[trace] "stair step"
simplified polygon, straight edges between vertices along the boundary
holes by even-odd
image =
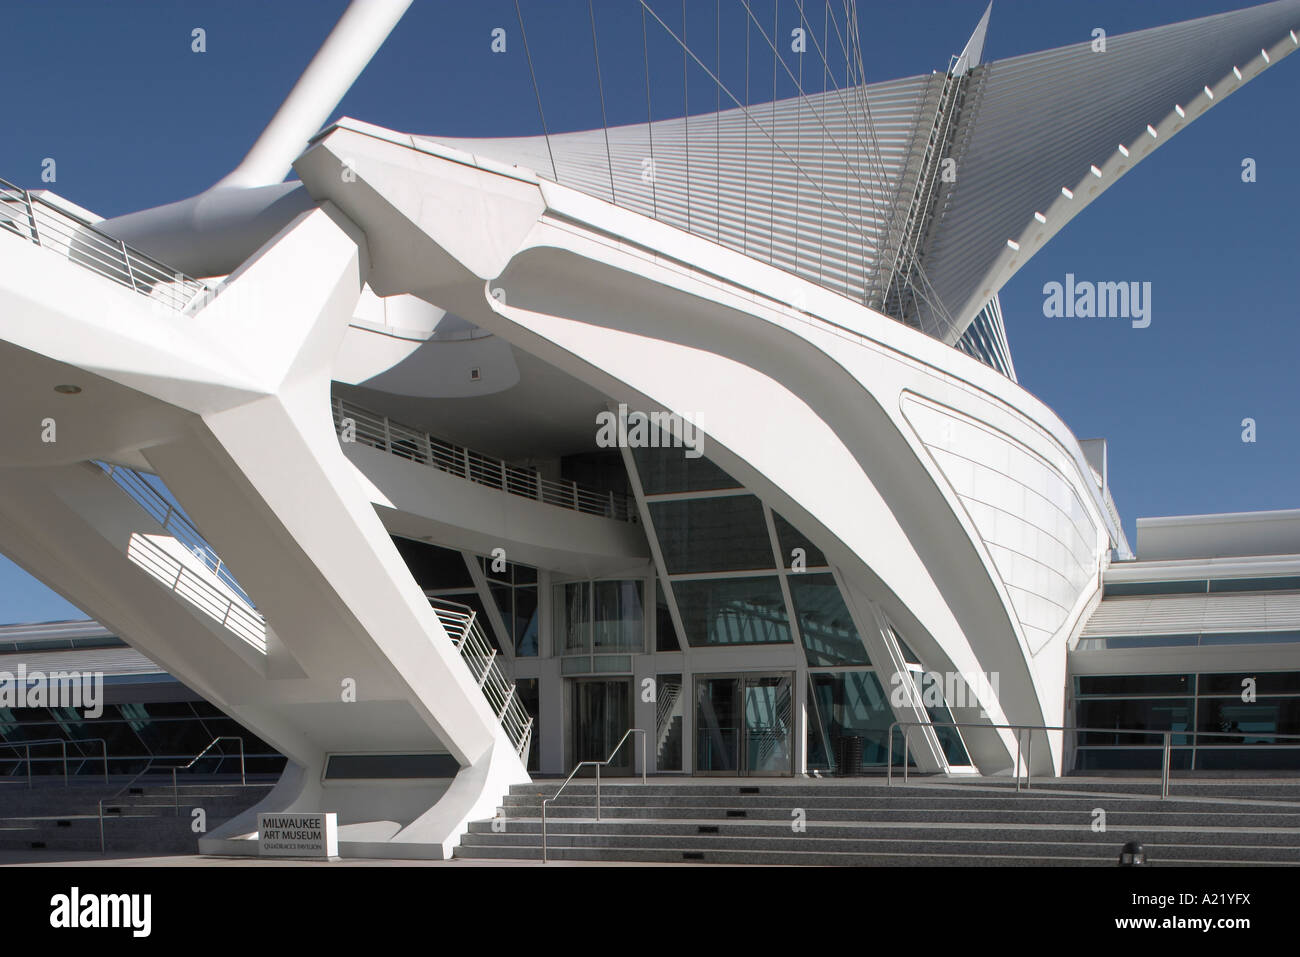
[[[892,785],[882,779],[773,780],[622,779],[601,782],[601,820],[595,820],[595,781],[573,782],[547,808],[549,854],[556,860],[595,862],[887,866],[927,865],[956,866],[1114,866],[1126,841],[1141,841],[1152,864],[1223,866],[1300,866],[1300,781],[1289,779],[1175,781],[1170,799],[1159,798],[1157,781],[1147,778],[1040,778],[1031,789],[1016,790],[1014,779],[917,778]],[[502,818],[472,822],[454,855],[460,859],[537,860],[540,856],[542,802],[554,796],[561,782],[539,781],[513,787],[502,799]],[[1093,831],[1097,807],[1106,811],[1105,831]]]

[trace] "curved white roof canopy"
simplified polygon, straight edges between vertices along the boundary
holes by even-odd
[[[1295,49],[1300,29],[1300,0],[1278,0],[1261,6],[1107,38],[1106,52],[1093,52],[1091,40],[1049,51],[981,64],[988,11],[952,69],[964,86],[953,107],[955,124],[947,141],[959,172],[954,183],[935,182],[933,200],[917,208],[917,180],[936,176],[926,150],[949,76],[939,73],[647,124],[520,138],[460,139],[425,137],[455,148],[516,165],[748,254],[900,318],[953,345],[1017,269],[1066,223],[1126,171],[1206,109]],[[899,231],[914,218],[920,231],[917,253],[927,293],[914,314],[899,316],[886,297],[889,263],[896,257]]]

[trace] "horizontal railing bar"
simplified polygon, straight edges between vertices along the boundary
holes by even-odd
[[[0,218],[0,225],[27,241],[32,241],[103,277],[180,311],[187,308],[205,293],[216,293],[209,285],[187,276],[146,254],[102,232],[94,224],[0,178],[0,203],[12,218]]]
[[[587,514],[606,516],[625,521],[631,521],[635,513],[626,494],[577,487],[574,483],[543,478],[532,470],[510,465],[501,460],[446,442],[428,434],[402,425],[336,397],[331,402],[337,428],[342,428],[344,417],[352,421],[358,441],[418,463],[425,464],[495,489]]]

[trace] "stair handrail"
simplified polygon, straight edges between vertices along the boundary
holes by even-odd
[[[517,682],[510,680],[500,666],[497,652],[491,645],[477,619],[477,612],[468,605],[436,597],[427,597],[430,604],[461,658],[466,664],[520,759],[526,763],[532,735],[534,719],[523,706],[517,695]]]
[[[67,744],[100,743],[105,784],[109,781],[107,746],[106,739],[99,737],[87,737],[85,738],[53,738],[11,742],[0,740],[0,745],[17,750],[23,747],[26,751],[25,762],[27,766],[28,788],[32,787],[32,762],[29,749],[33,745],[58,744],[62,745],[62,758],[64,786],[68,786],[69,778]],[[91,756],[82,753],[75,756],[83,760]]]
[[[542,855],[543,864],[548,862],[547,818],[548,805],[557,799],[583,766],[594,766],[596,770],[596,820],[601,821],[601,786],[600,769],[610,764],[615,756],[629,737],[634,734],[642,734],[642,784],[646,785],[649,748],[649,741],[645,729],[629,728],[604,761],[591,760],[580,761],[573,769],[557,791],[551,797],[542,800],[542,836],[543,840]]]
[[[1021,766],[1023,754],[1025,790],[1031,790],[1032,732],[1048,732],[1103,733],[1121,735],[1159,735],[1163,736],[1160,795],[1163,800],[1170,795],[1172,739],[1175,735],[1190,737],[1222,737],[1241,738],[1248,733],[1257,736],[1300,741],[1300,735],[1271,732],[1214,732],[1195,729],[1179,730],[1170,729],[1099,727],[1067,725],[1057,726],[1022,724],[1001,724],[974,722],[943,722],[895,721],[889,727],[887,742],[887,785],[893,786],[893,739],[895,727],[903,729],[904,735],[903,759],[902,763],[904,784],[908,783],[908,755],[910,748],[910,732],[912,728],[963,727],[990,730],[1010,730],[1016,732],[1017,745],[1015,771],[1017,793],[1021,791]],[[1194,745],[1181,745],[1178,747],[1194,747]]]
[[[240,786],[247,786],[245,763],[245,752],[243,738],[239,736],[227,735],[216,737],[201,751],[197,754],[186,764],[171,767],[175,810],[179,815],[178,770],[188,770],[201,759],[205,757],[212,748],[222,741],[236,741],[239,745],[240,773]],[[222,758],[228,757],[223,753]]]
[[[98,818],[101,854],[106,853],[104,825],[104,806],[106,801],[113,801],[131,788],[142,777],[152,769],[155,758],[150,756],[141,770],[125,784],[115,792],[107,797],[98,800]]]

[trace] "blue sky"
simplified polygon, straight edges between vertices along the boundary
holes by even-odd
[[[1078,436],[1109,439],[1111,486],[1131,537],[1138,516],[1296,507],[1300,436],[1294,417],[1300,402],[1300,313],[1294,287],[1300,252],[1295,218],[1300,210],[1300,125],[1294,121],[1300,58],[1292,57],[1211,111],[1103,195],[1025,267],[1001,293],[1020,383],[1052,406]],[[37,189],[44,157],[57,161],[56,192],[107,217],[187,197],[211,185],[240,160],[341,13],[346,0],[45,0],[0,0],[8,42],[0,66],[5,89],[16,92],[0,135],[0,178]],[[541,130],[512,0],[418,0],[336,112],[397,129],[459,136],[533,134]],[[1094,26],[1115,34],[1245,6],[1241,0],[996,0],[985,56],[993,60],[1088,39]],[[858,1],[868,82],[932,71],[961,49],[984,8],[985,0]],[[601,123],[587,4],[584,0],[521,0],[525,25],[550,130],[588,128]],[[595,0],[609,123],[645,121],[646,111],[639,7],[632,0]],[[1123,322],[1049,320],[1042,317],[1043,284],[1069,273],[1083,278],[1152,281],[1154,313],[1151,328],[1137,330]],[[734,89],[744,82],[740,0],[725,0],[721,38],[715,37],[713,0],[687,0],[688,41],[721,44],[724,81]],[[78,611],[6,561],[0,559],[0,622],[77,617]],[[650,42],[652,116],[680,115],[684,96],[679,55],[664,37]],[[687,71],[691,113],[709,106],[703,75]],[[770,98],[771,73],[751,70],[752,100]],[[657,0],[651,5],[675,28],[681,21],[681,4]],[[788,36],[794,4],[782,0],[776,31]],[[757,19],[770,24],[774,0],[750,0]],[[1258,161],[1258,183],[1241,183],[1244,157]],[[507,53],[491,52],[491,31],[506,28]],[[1258,442],[1242,443],[1242,419],[1257,421]],[[191,30],[206,30],[207,52],[191,52]]]

